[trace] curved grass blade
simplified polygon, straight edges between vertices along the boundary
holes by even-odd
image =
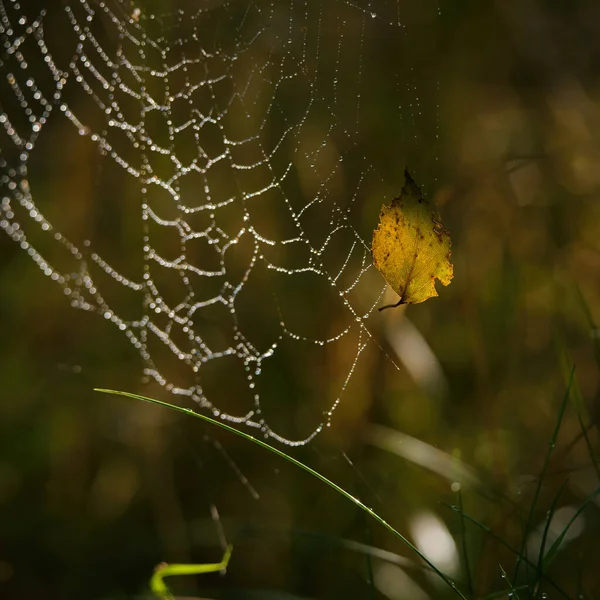
[[[565,479],[561,485],[557,493],[556,493],[547,516],[540,545],[537,570],[538,580],[535,586],[536,591],[533,597],[537,597],[537,593],[540,585],[541,576],[544,572],[544,566],[545,548],[548,534],[552,520],[556,511],[556,508],[559,498],[569,480]]]
[[[282,451],[250,435],[224,423],[192,410],[147,397],[132,393],[114,390],[97,388],[93,391],[133,398],[168,408],[197,418],[235,434],[283,458],[307,472],[327,485],[360,508],[401,541],[421,558],[452,590],[455,594],[463,600],[467,600],[453,581],[438,568],[415,546],[405,537],[388,523],[374,511],[341,487],[323,475],[308,466]]]
[[[460,520],[462,544],[461,543],[462,548],[463,560],[468,588],[468,597],[473,600],[474,596],[474,592],[467,547],[466,538],[466,532],[464,514],[462,496],[460,489],[458,492],[458,503],[460,514]]]
[[[498,543],[517,556],[519,555],[519,551],[494,532],[486,525],[478,521],[467,514],[463,514],[464,518],[479,527],[484,533],[488,535]],[[571,600],[571,597],[543,572],[539,574],[544,580],[556,590],[556,592],[566,599]],[[537,565],[525,556],[521,556],[522,561],[527,565],[534,569],[537,569]],[[442,505],[456,512],[460,510],[458,506],[455,506],[442,502]],[[518,586],[514,589],[522,589],[522,586]]]
[[[589,495],[569,521],[561,533],[552,545],[545,557],[544,564],[544,570],[547,570],[558,551],[562,542],[571,526],[590,502],[600,495],[600,487]]]
[[[595,456],[595,452],[589,437],[588,433],[597,423],[597,418],[594,419],[586,425],[584,421],[584,401],[579,387],[576,381],[573,387],[573,403],[581,430],[580,434],[576,436],[574,440],[568,445],[564,452],[566,454],[583,436],[593,466],[599,479],[600,479],[600,467]]]
[[[482,598],[482,600],[494,600],[498,598],[512,598],[515,600],[520,600],[518,594],[519,591],[524,591],[528,589],[528,585],[524,584],[517,587],[510,586],[510,588],[494,592]],[[505,571],[501,568],[502,571],[505,575]],[[510,595],[513,594],[513,596]]]
[[[586,319],[593,341],[595,358],[598,366],[600,369],[600,338],[598,334],[598,326],[596,324],[589,306],[579,286],[575,286],[576,295]]]
[[[528,517],[525,526],[525,530],[522,541],[520,550],[517,555],[517,560],[512,581],[517,581],[520,566],[526,549],[525,546],[528,533],[531,529],[536,508],[544,479],[550,462],[550,458],[554,449],[566,407],[570,396],[573,383],[575,366],[571,370],[566,390],[561,403],[558,416],[545,458],[542,470],[539,476],[538,481],[531,504]]]
[[[503,565],[499,565],[500,571],[501,569],[502,577],[508,582],[510,586],[510,592],[509,597],[514,597],[511,595],[514,595],[515,600],[521,600],[516,592],[516,590],[510,581],[506,572],[502,566]],[[528,590],[528,586],[524,585],[526,586],[520,586]]]

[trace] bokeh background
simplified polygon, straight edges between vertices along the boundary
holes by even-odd
[[[273,430],[293,439],[309,435],[339,399],[329,427],[304,447],[279,446],[331,478],[383,516],[476,598],[509,587],[500,567],[512,576],[517,558],[501,541],[536,561],[548,512],[554,503],[548,546],[600,484],[593,454],[597,449],[599,341],[594,322],[600,312],[600,43],[597,1],[386,2],[158,2],[60,3],[35,1],[24,7],[0,1],[3,16],[28,15],[23,28],[41,18],[50,52],[65,69],[77,51],[77,34],[68,16],[95,11],[89,30],[110,56],[134,51],[106,10],[107,6],[131,31],[161,40],[174,56],[145,55],[150,69],[211,47],[238,58],[228,72],[234,87],[246,81],[246,113],[233,105],[226,128],[247,140],[257,131],[274,173],[293,167],[281,196],[256,201],[250,223],[279,240],[289,235],[282,197],[298,208],[320,199],[301,226],[310,239],[326,239],[343,208],[351,227],[321,255],[323,273],[350,258],[350,283],[360,280],[349,302],[365,319],[363,329],[319,279],[275,276],[257,267],[236,310],[243,331],[259,348],[269,344],[283,319],[290,331],[312,340],[345,335],[324,347],[288,338],[260,380],[263,409]],[[148,581],[158,562],[217,562],[227,542],[235,546],[227,576],[214,574],[172,582],[181,596],[215,598],[439,598],[453,595],[406,547],[347,501],[280,458],[191,418],[133,400],[94,393],[94,386],[131,391],[194,408],[193,400],[174,397],[143,370],[149,366],[117,327],[96,312],[73,308],[58,284],[44,275],[19,244],[0,231],[0,595],[4,598],[149,598]],[[75,84],[65,87],[63,99],[88,128],[80,135],[69,119],[54,111],[30,154],[28,178],[34,200],[55,227],[79,246],[86,240],[120,272],[139,279],[144,268],[140,184],[90,141],[89,133],[108,129],[96,98]],[[381,206],[401,190],[405,166],[435,201],[453,240],[454,282],[425,304],[379,312],[372,308],[394,298],[374,269],[359,277],[364,252],[348,253],[355,234],[368,243]],[[573,524],[537,595],[596,598],[600,585],[594,557],[598,536],[598,503],[592,500]],[[4,19],[0,103],[17,128],[29,117],[16,98],[9,76],[19,68],[42,83],[47,70],[34,43],[21,47],[26,65],[8,49],[16,38]],[[212,408],[243,415],[252,400],[238,365],[224,360],[201,380]],[[136,319],[145,308],[142,295],[125,293],[97,269],[102,294],[124,319]],[[76,262],[46,240],[22,213],[29,238],[62,274],[78,269]],[[19,205],[9,184],[20,156],[6,127],[1,139],[3,195]],[[193,385],[194,375],[160,347],[153,349],[158,371],[178,385]],[[215,343],[231,344],[232,325],[225,311],[204,316],[197,327]],[[528,517],[573,365],[575,380],[531,521]],[[230,177],[254,190],[271,177],[260,173],[252,180],[215,168],[211,188],[216,198],[227,196]],[[218,96],[193,98],[202,111],[222,111],[231,89]],[[154,247],[167,254],[178,243],[160,228],[150,233]],[[277,249],[267,259],[294,269],[299,252]],[[177,276],[153,273],[164,294],[179,294]],[[468,516],[493,530],[495,538],[445,505],[460,502]],[[242,246],[228,269],[241,274],[250,250]],[[207,270],[215,257],[200,248],[189,256]],[[137,160],[124,139],[114,138],[114,149],[129,160]],[[144,198],[158,211],[170,199],[161,191]],[[148,134],[169,144],[167,133],[148,119]],[[172,149],[181,158],[196,150],[192,139]],[[194,186],[186,190],[192,206],[206,201]],[[191,78],[209,78],[209,67],[201,60]],[[517,584],[534,575],[522,565]],[[150,93],[163,94],[162,84],[152,81]],[[257,164],[258,153],[235,159]],[[223,220],[235,230],[239,213]],[[177,70],[168,85],[183,86]],[[287,127],[298,128],[278,146]],[[590,424],[587,443],[580,423]]]

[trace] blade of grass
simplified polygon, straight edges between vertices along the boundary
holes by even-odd
[[[547,537],[553,517],[555,513],[558,500],[568,481],[568,477],[564,481],[557,492],[554,498],[547,516],[543,532],[539,551],[537,572],[538,580],[534,587],[535,590],[534,595],[535,599],[539,590],[539,586],[541,578],[541,575],[544,571],[544,564],[545,548]]]
[[[594,452],[589,436],[589,431],[598,423],[598,415],[586,416],[586,405],[583,399],[577,380],[573,380],[572,393],[571,397],[580,426],[581,432],[570,442],[562,449],[561,456],[567,456],[580,440],[584,438],[592,464],[600,480],[600,466]],[[559,353],[566,357],[567,352],[564,341],[561,342]],[[568,372],[568,367],[566,359],[560,362],[566,376]],[[597,406],[600,402],[600,395],[598,392],[592,404]],[[581,301],[584,307],[584,311],[589,310],[582,296]],[[591,321],[591,325],[595,328],[593,321]],[[591,314],[588,318],[591,320]],[[584,423],[587,419],[588,423]],[[575,469],[570,469],[571,472]]]
[[[600,343],[599,332],[588,304],[579,286],[575,287],[577,297],[590,329],[592,339],[593,339],[595,359],[599,368],[600,368]]]
[[[459,490],[457,494],[458,498],[458,504],[460,511],[460,516],[461,534],[462,544],[461,542],[465,574],[468,587],[468,595],[471,600],[474,596],[474,593],[470,569],[466,540],[466,530],[465,526],[463,504],[461,491]]]
[[[575,385],[573,391],[573,402],[578,420],[581,430],[581,434],[577,436],[572,445],[578,441],[582,437],[584,438],[590,458],[599,479],[600,479],[600,467],[595,457],[595,454],[589,437],[588,432],[594,424],[593,422],[588,425],[584,424],[583,413],[583,401],[579,387],[580,386]]]
[[[197,418],[235,434],[269,451],[286,460],[307,472],[330,487],[369,515],[418,555],[452,590],[455,594],[463,600],[467,600],[450,578],[441,571],[414,545],[380,516],[358,499],[326,477],[308,466],[282,451],[246,433],[224,423],[192,410],[140,395],[122,391],[96,388],[97,392],[123,396],[147,402],[168,408]]]
[[[369,591],[369,597],[374,600],[376,596],[375,587],[375,583],[372,559],[371,555],[368,553],[365,554],[366,566],[367,583]],[[371,529],[370,526],[370,522],[365,522],[366,536],[368,545],[372,546],[373,542]],[[367,517],[364,512],[360,515],[367,521]]]
[[[260,523],[245,524],[237,529],[234,523],[228,522],[227,529],[233,532],[233,537],[236,541],[259,537],[263,539],[267,536],[287,540],[289,536],[294,540],[312,541],[320,546],[326,545],[347,550],[363,556],[368,555],[373,559],[399,566],[406,570],[413,570],[419,573],[431,573],[429,566],[381,548],[333,535],[328,535],[320,531],[315,531],[285,528],[281,529]]]
[[[483,524],[467,514],[464,514],[464,518],[477,526],[488,535],[497,542],[512,553],[518,556],[518,550],[514,548],[507,542],[490,529],[487,525]],[[560,595],[569,600],[572,598],[544,573],[539,575],[552,586]],[[538,566],[525,556],[521,558],[526,564],[536,570]],[[442,502],[442,505],[456,512],[460,510],[458,506],[455,506]]]
[[[501,569],[502,577],[507,581],[508,581],[510,588],[510,593],[514,594],[514,600],[520,600],[518,595],[516,592],[516,588],[514,587],[502,565],[499,565],[500,571]],[[527,585],[523,586],[521,586],[520,589],[528,589]]]
[[[527,585],[523,584],[523,585],[516,587],[511,586],[510,588],[506,589],[496,592],[494,592],[482,598],[482,600],[494,600],[497,598],[505,598],[508,596],[514,600],[519,600],[518,591],[523,591],[528,589]],[[514,597],[511,597],[510,594],[514,594]]]
[[[560,407],[554,430],[552,435],[541,472],[538,479],[538,482],[530,508],[528,517],[526,522],[520,550],[518,554],[513,577],[513,581],[517,581],[519,571],[523,556],[525,552],[525,547],[527,538],[527,534],[531,529],[542,485],[550,462],[550,458],[554,449],[564,414],[571,392],[571,388],[573,383],[575,366],[571,370],[566,390],[562,401]]]
[[[585,500],[569,521],[561,533],[549,549],[544,562],[544,571],[546,571],[559,550],[561,544],[570,528],[589,503],[593,501],[596,497],[600,495],[600,486]]]
[[[232,552],[231,544],[226,550],[220,563],[206,564],[162,564],[157,567],[151,579],[150,584],[151,591],[159,598],[166,600],[171,600],[174,598],[163,580],[166,576],[173,576],[192,575],[210,573],[221,571],[227,568]]]

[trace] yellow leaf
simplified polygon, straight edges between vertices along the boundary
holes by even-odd
[[[434,282],[437,277],[445,287],[449,284],[453,276],[453,266],[449,261],[451,253],[451,242],[449,232],[444,229],[436,213],[406,170],[405,175],[405,184],[399,197],[393,199],[391,205],[382,207],[378,228],[373,232],[372,251],[375,267],[379,270],[387,282],[400,297],[398,304],[383,306],[379,310],[404,304],[420,303],[433,296],[438,296]]]

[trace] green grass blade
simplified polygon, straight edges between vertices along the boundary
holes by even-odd
[[[579,286],[575,287],[577,298],[584,314],[593,340],[595,358],[598,366],[600,369],[600,339],[598,333],[598,327],[595,322],[588,304]]]
[[[123,396],[147,402],[168,408],[194,417],[226,430],[266,449],[302,469],[327,485],[365,512],[401,541],[421,558],[452,590],[455,594],[463,600],[467,600],[452,580],[440,570],[406,538],[376,513],[357,498],[323,475],[282,451],[242,431],[202,414],[186,408],[136,394],[120,391],[96,388],[95,391],[110,394]]]
[[[460,489],[458,492],[458,504],[460,512],[460,522],[462,543],[461,543],[464,567],[465,571],[465,576],[467,580],[468,590],[468,596],[470,599],[474,598],[474,592],[467,547],[466,538],[466,532],[464,514],[462,496]]]
[[[500,571],[501,569],[502,577],[507,581],[508,581],[510,588],[509,588],[511,593],[514,594],[514,600],[521,600],[516,592],[516,588],[512,585],[512,583],[509,579],[507,574],[502,565],[499,565]],[[528,589],[528,585],[524,585],[519,588],[520,589]]]
[[[544,571],[546,571],[559,550],[561,544],[571,526],[587,506],[591,502],[600,495],[600,486],[585,500],[569,521],[561,533],[549,549],[544,561]]]
[[[486,525],[478,521],[467,514],[464,514],[464,518],[474,524],[498,543],[518,557],[519,551],[494,532]],[[555,589],[557,593],[568,600],[572,598],[544,573],[540,573],[540,577],[542,578]],[[527,565],[537,570],[537,565],[525,556],[522,556],[522,561]],[[441,503],[446,507],[456,512],[460,510],[458,506],[453,506],[446,503]],[[520,586],[514,589],[522,589]]]
[[[515,600],[519,600],[518,592],[527,590],[528,586],[524,583],[523,585],[516,587],[511,586],[510,588],[495,592],[492,593],[482,598],[482,600],[494,600],[498,598],[503,598],[510,597],[511,592],[513,594],[512,599]],[[506,575],[503,569],[502,570],[505,575]]]
[[[525,547],[527,538],[527,534],[531,529],[541,489],[550,461],[551,456],[554,449],[566,407],[570,396],[573,383],[575,366],[571,370],[566,390],[562,400],[555,426],[549,445],[548,451],[546,454],[542,470],[539,476],[538,481],[525,526],[525,529],[520,550],[518,554],[513,577],[513,581],[517,581],[519,570],[525,551]]]
[[[573,402],[578,420],[581,430],[581,434],[576,437],[573,443],[569,445],[569,449],[583,436],[591,460],[599,480],[600,478],[600,467],[596,458],[594,450],[588,434],[589,429],[594,425],[594,421],[587,426],[584,421],[583,409],[584,405],[583,400],[579,386],[575,385],[573,391]]]
[[[589,432],[597,423],[598,419],[597,415],[590,418],[579,386],[577,380],[574,380],[571,392],[572,403],[580,426],[581,432],[572,439],[562,450],[562,455],[567,456],[583,437],[593,466],[599,479],[600,479],[600,466],[595,454],[594,449],[589,437]],[[569,371],[566,361],[562,361],[562,367],[567,377]],[[567,355],[563,342],[560,350],[562,354]]]
[[[226,550],[220,563],[208,564],[163,564],[158,566],[151,579],[150,584],[151,591],[159,598],[166,600],[171,600],[173,597],[163,579],[168,576],[196,575],[222,571],[227,568],[232,552],[231,544]]]
[[[556,507],[560,496],[568,481],[567,478],[560,487],[554,498],[547,516],[543,532],[539,551],[537,572],[538,576],[538,580],[536,583],[536,590],[538,589],[542,573],[544,573],[544,560],[547,537],[553,517],[556,511]],[[537,590],[536,592],[535,596],[537,596]]]

